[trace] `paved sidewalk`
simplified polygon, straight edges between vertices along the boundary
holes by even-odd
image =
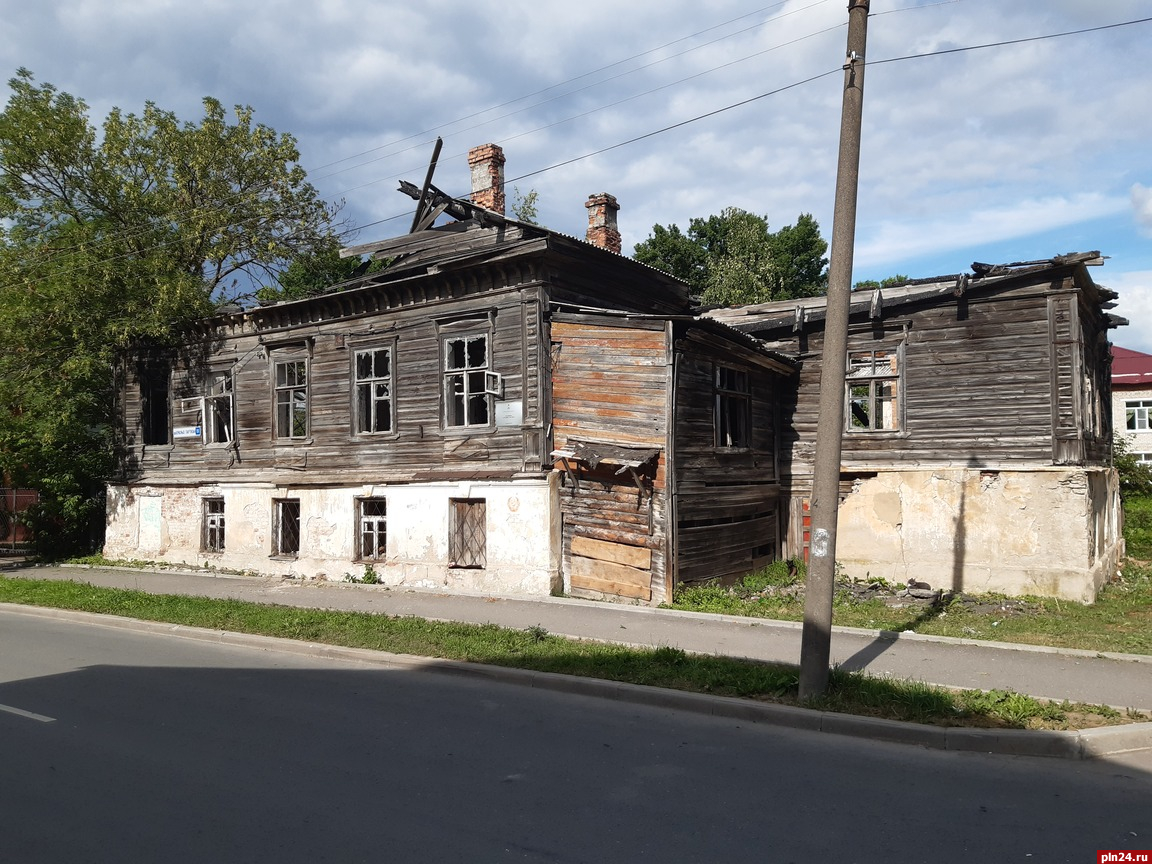
[[[676,647],[692,652],[743,657],[796,664],[800,659],[800,624],[561,598],[519,599],[450,594],[373,586],[222,576],[199,572],[146,571],[112,568],[38,567],[2,568],[4,572],[29,578],[79,581],[101,586],[133,588],[150,592],[246,600],[261,603],[355,611],[497,625],[520,629],[539,626],[554,634],[634,645]],[[1152,711],[1152,656],[1109,654],[904,634],[898,637],[873,631],[836,627],[833,634],[832,659],[844,668],[955,687],[1010,690],[1050,699],[1080,701]]]

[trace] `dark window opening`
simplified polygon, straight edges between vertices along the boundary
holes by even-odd
[[[717,367],[715,384],[716,392],[715,424],[716,446],[726,448],[745,448],[751,446],[751,392],[748,372],[724,367]]]
[[[141,425],[142,443],[146,445],[170,444],[170,369],[167,363],[157,363],[141,364],[139,371],[141,398]]]

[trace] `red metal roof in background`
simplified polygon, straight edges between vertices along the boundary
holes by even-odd
[[[1139,352],[1113,345],[1111,349],[1113,358],[1112,371],[1112,385],[1152,387],[1152,355]]]

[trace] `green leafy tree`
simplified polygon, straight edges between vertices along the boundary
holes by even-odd
[[[263,287],[256,294],[257,299],[264,301],[296,300],[314,296],[328,289],[359,276],[378,272],[384,268],[387,262],[376,259],[365,261],[355,257],[341,259],[338,246],[334,241],[330,248],[297,258],[280,274],[276,285]]]
[[[186,124],[149,102],[140,116],[111,110],[99,131],[90,123],[85,102],[19,71],[0,119],[0,346],[0,472],[41,492],[41,506],[32,515],[40,538],[60,553],[89,542],[101,523],[103,484],[113,470],[114,396],[118,349],[138,342],[170,343],[183,322],[209,314],[220,301],[233,299],[242,282],[273,281],[298,258],[325,253],[334,247],[332,213],[306,181],[294,140],[253,122],[251,108],[237,108],[232,123],[218,101],[205,99],[203,120]]]
[[[687,234],[676,225],[654,226],[652,236],[635,247],[634,258],[685,280],[705,304],[736,305],[820,294],[826,290],[827,244],[820,235],[817,221],[808,214],[802,214],[794,224],[771,233],[767,218],[736,208],[726,208],[721,214],[691,220]]]
[[[1118,472],[1121,495],[1126,498],[1139,498],[1152,499],[1152,464],[1141,462],[1131,450],[1131,438],[1120,432],[1113,438],[1113,463]]]
[[[882,289],[907,282],[910,277],[901,274],[897,274],[880,280],[862,280],[855,283],[852,290],[873,289],[879,288]]]
[[[514,187],[514,195],[511,209],[514,217],[519,221],[538,226],[538,192],[533,188],[522,195],[518,187]]]

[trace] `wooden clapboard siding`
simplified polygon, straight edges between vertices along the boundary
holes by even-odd
[[[511,476],[525,469],[526,433],[534,428],[536,452],[544,433],[540,408],[540,351],[541,289],[511,289],[490,285],[486,294],[474,293],[465,286],[453,304],[436,303],[435,308],[402,302],[384,311],[342,318],[337,308],[326,321],[319,313],[265,333],[257,326],[227,334],[213,344],[207,358],[173,373],[173,396],[200,394],[203,369],[234,369],[234,421],[237,431],[236,447],[223,459],[220,453],[231,449],[204,446],[199,439],[179,440],[170,445],[166,476],[197,475],[225,468],[229,480],[300,482],[305,468],[308,482],[389,482],[456,473],[462,476]],[[513,427],[494,426],[475,430],[443,427],[441,328],[448,324],[454,332],[487,334],[490,368],[504,376],[504,401],[521,402],[523,424]],[[353,367],[355,351],[378,347],[392,348],[394,432],[377,435],[357,435],[354,431]],[[300,357],[309,361],[309,437],[304,441],[276,441],[273,436],[275,361]],[[138,438],[141,411],[139,387],[125,386],[124,421],[130,437]],[[128,449],[136,448],[136,471],[146,467],[134,438]],[[174,413],[175,425],[193,422]],[[534,469],[542,469],[538,451]]]
[[[555,315],[551,324],[552,421],[555,446],[561,450],[570,439],[661,451],[657,461],[640,471],[645,487],[638,488],[630,472],[616,473],[619,466],[605,463],[594,469],[580,463],[572,466],[576,477],[565,476],[560,498],[563,526],[563,566],[573,592],[581,596],[612,596],[659,601],[667,599],[666,570],[666,444],[668,388],[668,346],[663,322],[633,323],[586,316]],[[590,550],[605,548],[596,543],[636,549],[635,556],[650,555],[650,567],[640,570],[620,561],[601,561],[590,565]]]
[[[776,465],[779,400],[791,386],[791,373],[722,333],[686,328],[678,333],[677,345],[675,419],[673,453],[676,495],[676,580],[687,583],[716,579],[728,581],[740,578],[774,557],[778,550],[777,508],[780,492]],[[723,448],[716,445],[716,366],[745,371],[750,378],[751,446],[744,448]]]

